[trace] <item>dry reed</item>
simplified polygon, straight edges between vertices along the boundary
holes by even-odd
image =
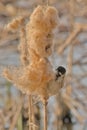
[[[18,86],[19,89],[22,90],[23,93],[29,94],[29,130],[35,129],[34,128],[34,122],[33,122],[34,118],[32,104],[33,106],[32,99],[32,94],[40,95],[42,99],[44,106],[44,130],[47,130],[47,98],[48,100],[49,96],[57,94],[56,93],[56,91],[52,92],[52,90],[51,90],[53,86],[50,87],[51,84],[49,84],[50,80],[53,85],[55,82],[55,85],[59,83],[61,86],[59,89],[58,88],[58,84],[56,88],[59,91],[60,88],[61,90],[62,85],[60,81],[57,82],[57,83],[54,81],[55,77],[55,72],[54,74],[53,69],[50,62],[49,63],[48,56],[50,56],[52,54],[53,46],[53,36],[54,38],[53,30],[56,28],[58,20],[57,11],[54,7],[46,6],[47,7],[42,6],[38,6],[34,11],[30,17],[30,20],[25,27],[27,28],[25,30],[24,25],[24,18],[20,18],[13,20],[9,25],[8,23],[7,29],[15,30],[16,29],[20,26],[23,26],[21,30],[20,31],[21,35],[20,40],[20,44],[19,49],[21,53],[21,59],[23,67],[22,68],[22,75],[19,74],[20,71],[16,70],[12,73],[10,70],[6,69],[3,74],[6,78]],[[16,116],[16,119],[14,116],[13,126],[12,124],[10,130],[14,127],[18,116]],[[48,88],[49,85],[49,90]]]
[[[70,3],[67,2],[61,5],[60,9],[59,7],[60,20],[63,15],[65,16],[66,15],[67,15],[66,10],[68,10],[69,8],[68,15],[70,15],[71,20],[70,25],[72,24],[72,27],[69,27],[62,24],[65,29],[63,27],[62,32],[68,33],[66,32],[70,31],[72,32],[69,32],[69,37],[66,39],[64,39],[64,43],[61,44],[61,46],[57,45],[57,47],[59,51],[61,54],[62,64],[63,62],[63,60],[66,59],[67,55],[66,57],[63,50],[67,50],[68,46],[70,50],[68,53],[68,59],[67,57],[68,66],[67,64],[68,75],[70,75],[69,79],[68,80],[69,84],[68,85],[65,89],[66,89],[65,93],[67,94],[63,96],[61,94],[58,99],[61,97],[63,101],[61,106],[63,107],[57,109],[64,109],[63,106],[65,103],[68,108],[68,112],[70,109],[72,112],[77,118],[80,122],[83,120],[83,117],[79,116],[78,110],[74,108],[77,107],[78,107],[79,110],[81,108],[83,111],[84,109],[81,104],[85,104],[83,103],[86,102],[85,99],[79,99],[79,102],[77,98],[73,99],[72,94],[74,95],[74,91],[78,92],[80,90],[84,95],[85,96],[87,95],[86,90],[86,88],[84,88],[84,84],[81,81],[85,78],[87,77],[87,74],[84,69],[84,65],[86,65],[87,63],[86,61],[82,61],[86,59],[87,53],[85,54],[83,54],[76,60],[72,58],[74,54],[76,46],[78,48],[82,47],[81,48],[83,49],[81,50],[85,50],[85,44],[84,44],[87,40],[86,38],[84,41],[82,41],[78,40],[77,36],[82,32],[86,31],[87,29],[87,24],[81,24],[77,23],[77,24],[74,23],[74,19],[72,17],[77,16],[86,17],[86,8],[82,9],[84,8],[78,9],[80,8],[76,8],[77,4],[75,0],[74,3],[74,10],[72,5],[73,1],[71,0],[70,1]],[[10,79],[12,78],[16,80],[12,81],[15,85],[15,81],[20,86],[21,83],[22,85],[22,87],[27,85],[22,83],[24,76],[21,80],[19,84],[18,81],[17,81],[20,76],[21,75],[25,74],[25,78],[24,81],[28,75],[28,72],[26,75],[24,72],[29,70],[27,66],[25,70],[25,65],[26,66],[29,65],[30,60],[30,58],[32,62],[32,56],[37,62],[39,58],[43,58],[40,56],[38,56],[36,52],[31,49],[31,52],[29,48],[28,50],[25,48],[28,48],[26,44],[27,43],[28,35],[26,37],[26,31],[28,31],[29,27],[27,30],[27,28],[29,24],[27,22],[27,27],[25,24],[25,26],[23,25],[21,29],[20,25],[20,21],[17,26],[20,31],[21,38],[20,39],[20,58],[22,62],[23,67],[19,67],[22,69],[19,69],[20,68],[14,70],[13,72],[8,74],[10,76],[6,76]],[[15,16],[15,14],[17,18],[16,12],[18,12],[18,9],[14,6],[13,5],[7,6],[3,4],[4,5],[0,5],[0,10],[6,10],[6,13],[3,15],[10,16]],[[6,33],[4,36],[2,35],[5,33],[1,34],[3,37],[2,39],[1,37],[0,43],[1,47],[6,46],[7,46],[7,42],[14,40],[17,38],[18,38],[18,34],[15,34],[11,35]],[[76,65],[83,73],[82,75],[78,74],[76,75],[72,73],[72,69],[75,68]],[[49,96],[54,95],[55,92],[56,94],[56,90],[51,92],[51,86],[50,89]],[[42,60],[38,66],[36,63],[38,69],[40,65],[44,63],[43,69],[46,64],[43,62],[46,62]],[[51,35],[47,35],[50,37],[49,42],[53,39],[53,33],[49,34]],[[12,117],[12,113],[9,113],[8,111],[8,119],[6,121],[10,119]],[[28,88],[23,88],[23,90],[22,91],[26,93],[27,90],[28,92]],[[43,53],[38,48],[37,50],[38,54],[39,54]],[[31,13],[24,9],[23,8],[24,13]],[[34,34],[35,38],[38,37],[39,34],[36,35],[36,31]],[[72,51],[72,45],[74,49],[73,53]],[[14,77],[13,74],[14,72],[16,74]],[[40,34],[40,35],[43,40],[42,35],[42,34]],[[40,79],[38,78],[37,78],[36,82]],[[34,124],[31,123],[33,128]],[[33,67],[37,67],[35,66],[31,66],[31,68]],[[11,14],[11,10],[13,10],[13,11]],[[63,13],[64,9],[65,10],[64,14]],[[8,72],[6,69],[6,73],[8,73]],[[73,83],[71,86],[71,82],[73,82]],[[84,0],[81,2],[84,3]],[[18,69],[21,70],[19,72],[18,70]],[[33,36],[33,34],[31,31],[30,34],[31,32]],[[63,37],[59,38],[62,39],[62,38]],[[38,75],[38,73],[35,74]],[[18,87],[19,89],[21,88],[19,87]],[[84,107],[86,106],[84,105],[83,105]],[[52,2],[54,3],[53,0]],[[71,7],[71,12],[70,10]],[[61,26],[60,29],[61,31]],[[44,31],[43,33],[45,34]],[[59,40],[58,38],[58,40],[57,43]],[[33,43],[34,45],[34,40]],[[40,47],[42,48],[41,45]],[[81,51],[81,52],[82,53],[83,51]],[[48,56],[50,53],[49,51],[49,53]],[[49,60],[48,63],[49,65]],[[33,74],[32,77],[34,76]],[[41,92],[40,90],[39,93]],[[15,21],[14,19],[13,21]],[[14,25],[13,27],[15,27]],[[50,51],[52,51],[51,49]],[[76,51],[78,51],[77,49]],[[29,50],[29,54],[28,52]],[[28,84],[28,82],[26,83]],[[36,85],[35,87],[37,87]],[[62,113],[61,115],[63,115]],[[10,7],[12,8],[9,8]],[[45,11],[45,8],[44,9]],[[12,29],[13,31],[13,28]],[[23,45],[24,44],[26,45]],[[31,46],[32,48],[32,45]],[[34,48],[35,50],[35,47]],[[44,54],[45,56],[45,53]],[[47,54],[46,55],[47,57]],[[52,70],[52,67],[51,68]],[[47,69],[48,71],[48,68]],[[18,74],[19,73],[21,74]],[[76,97],[76,94],[75,95]],[[85,53],[85,51],[84,52]]]

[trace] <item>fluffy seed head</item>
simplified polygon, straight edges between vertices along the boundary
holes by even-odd
[[[41,57],[45,57],[45,58],[51,55],[52,54],[53,46],[53,38],[54,36],[53,31],[56,27],[58,23],[58,15],[57,10],[53,7],[48,6],[46,9],[44,6],[38,6],[34,11],[31,16],[30,19],[29,23],[26,26],[26,35],[28,46],[28,50],[29,52],[31,48]],[[30,51],[29,53],[31,53]]]

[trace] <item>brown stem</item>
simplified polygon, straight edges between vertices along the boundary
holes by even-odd
[[[68,75],[67,82],[69,86],[72,78],[72,69],[73,65],[72,67],[73,61],[73,47],[75,46],[71,45],[70,44],[70,48],[67,59],[67,67]]]
[[[47,130],[47,100],[44,100],[44,104],[43,102],[44,108],[44,130]]]
[[[33,96],[29,95],[29,130],[32,130],[32,125],[31,127],[32,119],[32,97]]]
[[[34,115],[34,111],[33,100],[32,103],[32,107],[31,105],[32,113],[32,121],[33,127],[32,125],[32,130],[35,130],[36,128]]]
[[[35,130],[37,128],[39,127],[35,124],[34,112],[34,108],[33,103],[32,95],[29,95],[29,130]]]

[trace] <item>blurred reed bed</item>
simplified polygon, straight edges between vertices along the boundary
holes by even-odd
[[[66,67],[67,69],[67,73],[65,85],[61,92],[58,96],[54,97],[53,97],[49,100],[48,109],[48,128],[51,129],[63,130],[64,129],[71,130],[76,129],[80,127],[81,130],[85,130],[85,123],[87,119],[87,114],[86,116],[87,108],[87,103],[86,99],[87,95],[87,87],[86,89],[87,83],[86,84],[87,76],[87,36],[86,38],[87,32],[87,4],[86,0],[67,0],[65,1],[49,0],[49,4],[56,7],[58,9],[59,17],[59,24],[57,29],[56,30],[55,34],[56,34],[54,42],[55,42],[55,47],[54,45],[55,52],[51,57],[50,59],[53,64],[54,68],[58,65],[62,65]],[[27,22],[29,17],[31,13],[38,4],[43,4],[43,2],[38,0],[39,1],[29,0],[25,1],[21,0],[17,1],[18,0],[1,0],[0,3],[0,33],[0,62],[1,68],[0,72],[6,66],[8,66],[15,63],[15,67],[19,65],[19,52],[17,48],[17,47],[19,43],[19,31],[14,30],[16,31],[7,30],[6,25],[13,19],[21,18],[25,20],[25,24]],[[13,86],[6,81],[1,78],[0,82],[0,126],[0,130],[12,130],[15,128],[18,130],[27,130],[28,128],[28,97],[24,95],[20,96],[21,95],[19,91],[14,89],[12,90]],[[41,102],[40,103],[36,102],[39,100],[38,97],[33,97],[34,102],[35,106],[34,104],[35,127],[32,129],[42,129],[43,127],[43,122],[41,116],[43,117],[43,112]],[[18,56],[18,58],[13,57],[9,59],[10,55]],[[15,96],[11,95],[14,93],[12,91],[16,91],[17,95]],[[5,59],[8,57],[8,60]]]

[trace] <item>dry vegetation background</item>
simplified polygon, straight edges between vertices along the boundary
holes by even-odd
[[[87,0],[49,0],[49,4],[57,8],[59,13],[59,24],[56,30],[56,36],[54,41],[56,46],[54,46],[55,52],[50,58],[51,61],[55,69],[58,65],[62,65],[67,69],[67,74],[64,87],[60,93],[56,96],[49,99],[48,108],[48,129],[51,130],[55,129],[56,130],[75,130],[77,129],[82,130],[86,130],[87,128],[87,72]],[[3,68],[7,66],[10,67],[13,65],[18,66],[20,63],[19,52],[17,47],[19,43],[19,31],[13,31],[13,32],[6,30],[5,26],[13,19],[17,17],[21,16],[25,18],[27,22],[31,13],[38,4],[42,4],[46,2],[45,0],[41,1],[42,0],[0,0],[0,75],[1,75]],[[21,92],[16,89],[12,84],[7,81],[1,76],[0,79],[0,130],[28,130],[28,96],[21,94]],[[43,119],[42,121],[43,113],[43,107],[41,102],[36,102],[36,97],[34,97],[33,102],[35,119],[34,120],[35,124],[31,124],[35,130],[43,130]]]

